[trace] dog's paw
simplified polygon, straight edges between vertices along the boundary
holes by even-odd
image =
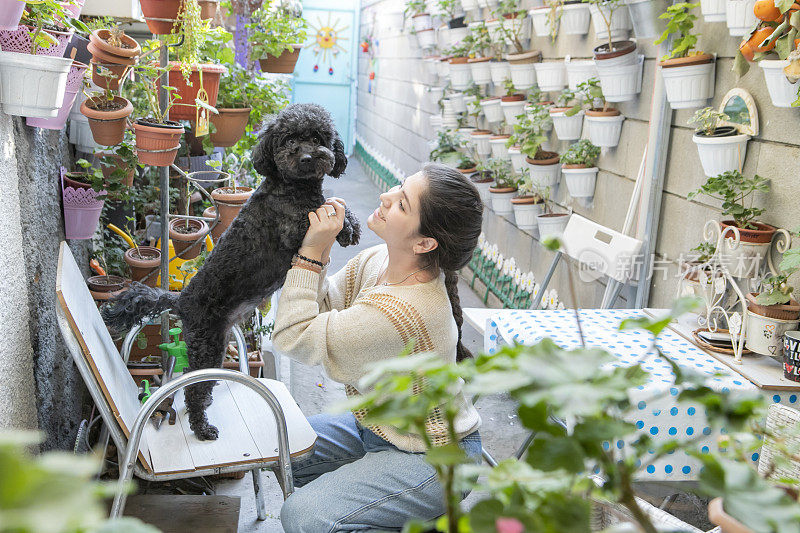
[[[206,424],[201,427],[194,430],[194,432],[197,438],[202,441],[207,440],[218,440],[219,432],[218,428],[210,424]]]

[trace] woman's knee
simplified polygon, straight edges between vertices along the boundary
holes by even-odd
[[[326,533],[331,524],[324,515],[325,508],[319,504],[323,499],[312,490],[297,490],[286,499],[281,508],[280,515],[281,523],[285,533]]]

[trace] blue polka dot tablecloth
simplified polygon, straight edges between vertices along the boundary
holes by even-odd
[[[587,309],[580,311],[580,318],[587,346],[602,348],[619,358],[613,366],[625,366],[634,364],[641,359],[643,369],[649,373],[647,384],[631,389],[631,397],[634,408],[628,419],[654,439],[669,439],[688,440],[703,435],[696,445],[701,452],[707,452],[715,446],[720,433],[708,427],[703,406],[686,402],[676,403],[678,389],[674,387],[674,376],[668,363],[650,350],[652,335],[644,330],[617,330],[622,320],[646,315],[640,310],[611,310]],[[503,312],[489,318],[485,333],[484,346],[487,353],[495,353],[500,345],[518,343],[530,345],[548,337],[565,349],[580,348],[580,342],[573,310],[517,310]],[[673,331],[668,329],[659,336],[658,347],[676,361],[681,368],[708,375],[708,386],[721,392],[752,391],[757,387]],[[699,472],[699,463],[681,450],[659,460],[641,465],[639,479],[650,481],[679,481],[696,480]],[[798,393],[763,391],[773,402],[798,407]],[[603,443],[607,448],[612,446],[621,450],[627,445],[623,441]],[[757,452],[751,459],[757,462]]]

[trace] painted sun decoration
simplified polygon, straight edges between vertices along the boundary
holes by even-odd
[[[314,31],[315,39],[311,42],[305,45],[306,48],[311,48],[315,55],[316,61],[313,67],[313,72],[318,72],[321,63],[328,64],[328,74],[332,76],[334,72],[333,65],[333,61],[340,52],[346,52],[346,48],[339,43],[349,40],[349,38],[340,36],[340,34],[349,28],[349,24],[339,28],[342,19],[337,18],[333,22],[331,12],[328,12],[328,16],[327,23],[323,23],[320,17],[317,17],[316,23],[310,21],[309,24]]]

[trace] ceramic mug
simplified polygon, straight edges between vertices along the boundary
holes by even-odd
[[[800,382],[800,331],[786,331],[783,336],[784,376],[785,378],[793,381]]]

